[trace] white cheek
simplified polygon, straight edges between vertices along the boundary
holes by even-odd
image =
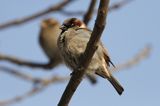
[[[82,28],[86,28],[86,26],[87,25],[83,24],[79,27]]]

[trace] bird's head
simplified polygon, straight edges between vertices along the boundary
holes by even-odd
[[[76,18],[68,18],[70,19],[66,19],[60,27],[61,30],[64,31],[65,31],[70,28],[77,27],[82,28],[86,28],[86,25],[84,24],[85,23],[80,20]]]
[[[59,25],[59,22],[56,20],[52,18],[47,18],[49,19],[44,19],[41,23],[41,27],[44,28],[51,28],[55,26],[55,25]]]

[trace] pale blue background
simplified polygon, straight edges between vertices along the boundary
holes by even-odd
[[[125,91],[122,96],[118,95],[108,81],[106,81],[101,78],[98,79],[99,83],[95,86],[90,85],[90,83],[86,80],[83,81],[74,95],[71,101],[70,106],[156,106],[160,105],[160,76],[159,78],[160,72],[159,68],[160,58],[160,48],[159,50],[160,42],[160,20],[160,0],[136,0],[125,6],[117,11],[110,13],[108,17],[108,23],[107,27],[104,32],[102,38],[104,45],[108,47],[111,56],[114,63],[124,62],[125,61],[133,56],[147,44],[152,44],[153,49],[150,57],[134,67],[114,74],[114,75],[121,83],[124,87]],[[41,18],[37,20],[29,22],[27,24],[15,27],[0,31],[0,53],[16,56],[27,60],[47,62],[47,58],[42,51],[38,43],[39,25]],[[6,22],[6,21],[27,16],[36,12],[44,9],[61,0],[0,0],[0,23]],[[61,84],[56,84],[47,88],[44,92],[39,93],[39,94],[32,97],[16,104],[11,105],[14,106],[56,106],[62,94],[67,83]],[[3,73],[0,73],[0,100],[10,98],[14,96],[22,94],[26,91],[31,87],[30,83],[24,82],[19,79]],[[35,76],[49,76],[53,74],[58,75],[69,75],[70,71],[64,67],[59,67],[50,72],[45,72],[41,69],[33,69],[25,67],[18,67],[14,65],[9,64],[6,62],[1,62],[0,64],[12,67],[34,75]],[[85,10],[90,0],[78,0],[66,8],[69,10]],[[62,22],[67,17],[57,13],[49,14],[48,17],[52,16]],[[92,28],[93,27],[95,16],[88,27]],[[117,1],[119,0],[111,0],[111,4]],[[48,16],[42,17],[44,18]]]

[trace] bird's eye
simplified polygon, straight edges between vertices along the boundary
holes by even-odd
[[[72,27],[76,25],[72,23],[71,26]]]

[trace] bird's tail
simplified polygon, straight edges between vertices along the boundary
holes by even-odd
[[[113,86],[116,90],[120,96],[122,94],[124,90],[120,83],[111,75],[108,79]]]
[[[105,72],[106,71],[96,71],[96,74],[104,78],[109,80],[109,81],[113,86],[120,96],[122,94],[124,90],[120,83],[115,79],[109,71]]]

